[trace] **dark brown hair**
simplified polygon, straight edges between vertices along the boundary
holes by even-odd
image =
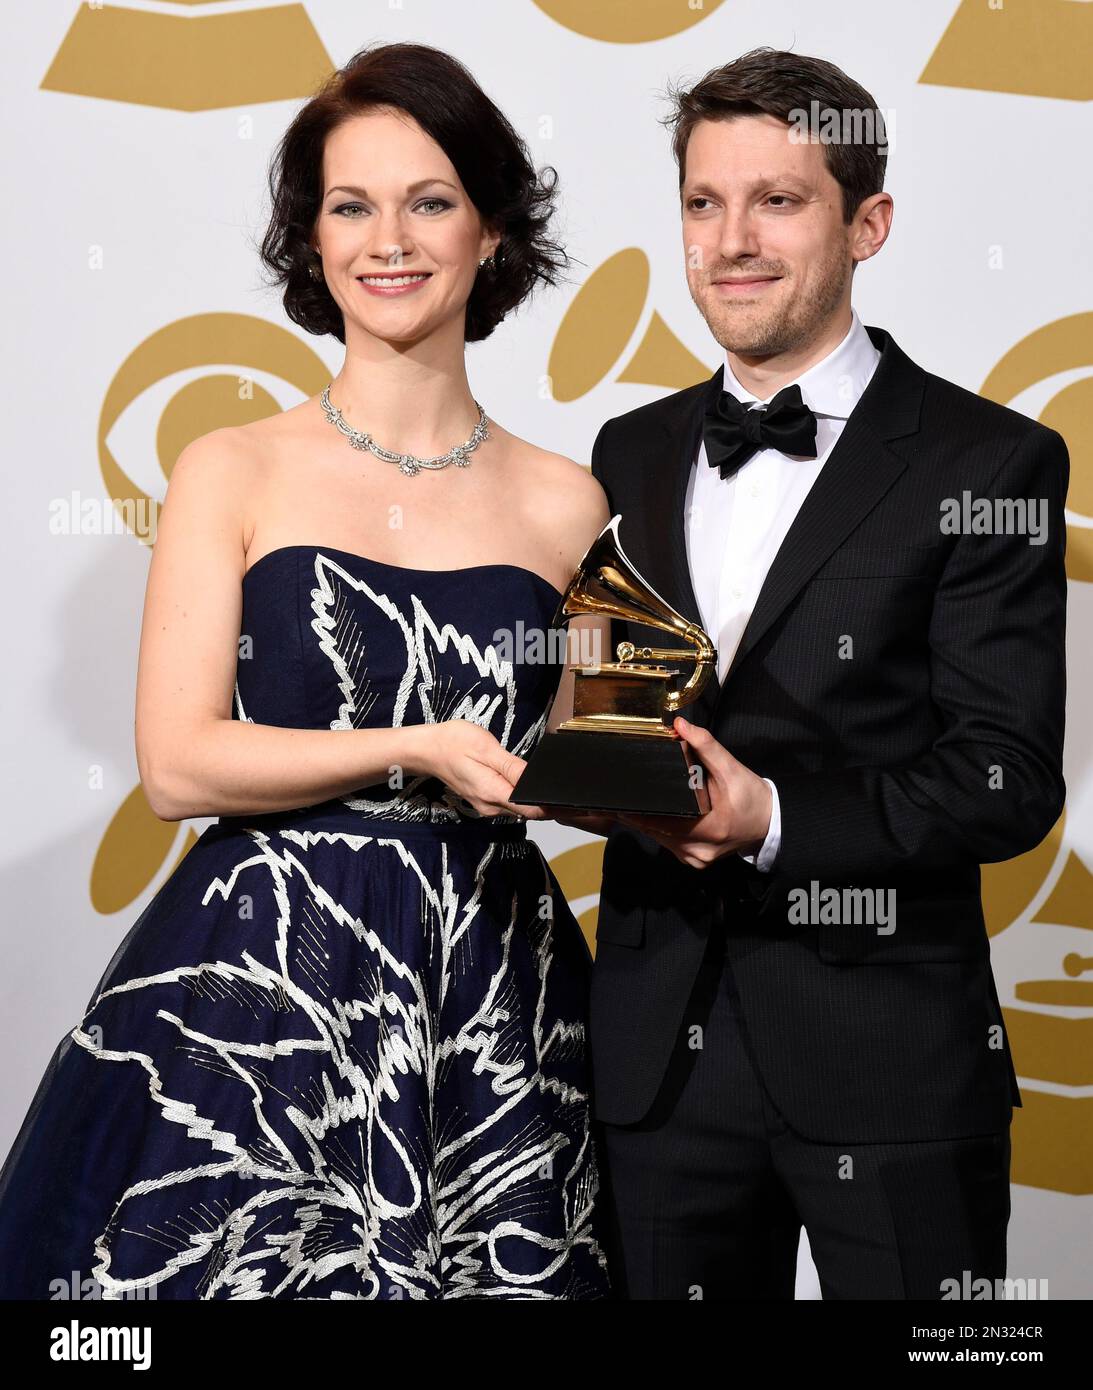
[[[863,199],[882,191],[887,158],[886,136],[883,116],[870,94],[835,65],[821,59],[765,47],[750,50],[733,61],[710,71],[689,90],[672,84],[667,91],[674,109],[663,122],[670,130],[681,187],[684,179],[687,143],[698,121],[727,119],[743,115],[768,114],[790,125],[799,123],[803,112],[813,132],[818,128],[812,114],[818,109],[821,124],[824,111],[859,113],[875,126],[876,139],[823,142],[826,165],[842,189],[844,221],[849,224]]]
[[[323,153],[327,136],[344,122],[368,110],[383,107],[404,111],[445,151],[486,227],[502,234],[493,263],[479,268],[466,308],[465,341],[483,340],[540,282],[555,284],[570,258],[545,232],[553,213],[557,173],[550,165],[537,174],[525,143],[460,61],[436,48],[411,42],[367,46],[334,73],[295,116],[272,157],[268,176],[272,207],[260,254],[276,286],[283,286],[283,301],[288,318],[313,334],[332,334],[345,343],[343,313],[324,282],[310,274],[319,261],[310,243],[321,202]]]

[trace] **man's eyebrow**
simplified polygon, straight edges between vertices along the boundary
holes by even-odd
[[[407,192],[411,194],[433,184],[440,184],[458,191],[455,185],[444,179],[438,177],[419,180],[408,186]],[[326,195],[327,197],[336,192],[344,192],[355,196],[368,197],[367,191],[362,187],[355,186],[339,185],[328,189]]]
[[[756,176],[746,187],[754,188],[779,184],[795,186],[803,191],[809,191],[812,187],[808,181],[789,173]],[[689,194],[716,194],[717,190],[704,181],[698,182],[684,182],[683,191]]]

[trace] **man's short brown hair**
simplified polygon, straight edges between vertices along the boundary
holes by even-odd
[[[875,132],[875,139],[821,140],[828,168],[843,190],[844,221],[849,224],[863,199],[882,191],[887,157],[886,133],[883,116],[870,94],[835,65],[825,60],[764,47],[755,49],[708,73],[689,89],[674,85],[668,88],[673,110],[663,123],[672,131],[673,151],[679,170],[680,187],[684,181],[687,143],[696,124],[704,120],[721,120],[746,115],[767,114],[792,125],[822,134],[825,112],[837,113],[844,127]]]

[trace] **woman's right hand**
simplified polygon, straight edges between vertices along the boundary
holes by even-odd
[[[421,768],[429,775],[436,777],[484,816],[518,813],[510,799],[513,788],[526,766],[525,761],[502,746],[496,737],[483,727],[468,720],[456,719],[430,725],[416,726],[414,733],[422,742]]]

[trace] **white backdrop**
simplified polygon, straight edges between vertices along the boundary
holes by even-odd
[[[140,798],[132,732],[136,658],[149,549],[118,526],[110,456],[136,493],[160,499],[187,415],[177,396],[211,370],[253,377],[283,408],[308,395],[276,370],[295,341],[337,372],[341,345],[302,334],[262,284],[254,245],[265,223],[267,158],[322,62],[335,67],[372,40],[431,42],[463,59],[528,142],[536,160],[560,171],[561,238],[577,261],[572,284],[540,295],[468,354],[472,389],[491,415],[516,433],[585,462],[602,421],[675,388],[669,339],[712,371],[721,355],[685,290],[676,181],[659,97],[668,78],[692,77],[761,43],[831,59],[866,87],[889,116],[894,229],[883,251],[855,274],[855,306],[864,323],[882,326],[926,369],[1057,423],[1072,449],[1068,805],[1064,823],[1039,851],[991,878],[994,964],[1027,1107],[1016,1123],[1010,1275],[1049,1280],[1050,1297],[1089,1297],[1093,1070],[1090,929],[1093,925],[1090,655],[1093,411],[1086,409],[1091,350],[1090,186],[1085,169],[1093,7],[1078,0],[920,0],[915,6],[869,0],[756,0],[572,3],[525,0],[308,0],[303,6],[268,0],[131,0],[122,8],[46,0],[4,14],[6,419],[4,758],[8,775],[0,872],[4,961],[0,1023],[0,1147],[6,1153],[55,1044],[78,1020],[115,945],[207,821],[153,826]],[[635,247],[648,259],[649,283],[640,317],[598,379],[571,400],[552,399],[544,386],[553,344],[582,283],[614,255]],[[574,831],[534,827],[580,914],[594,907],[594,845]],[[207,353],[223,322],[245,330],[274,326],[256,361]],[[193,320],[196,367],[164,330]],[[818,1296],[805,1247],[798,1296]],[[643,342],[655,372],[626,369]],[[162,376],[122,367],[137,350]],[[194,27],[218,18],[234,25],[217,33]]]

